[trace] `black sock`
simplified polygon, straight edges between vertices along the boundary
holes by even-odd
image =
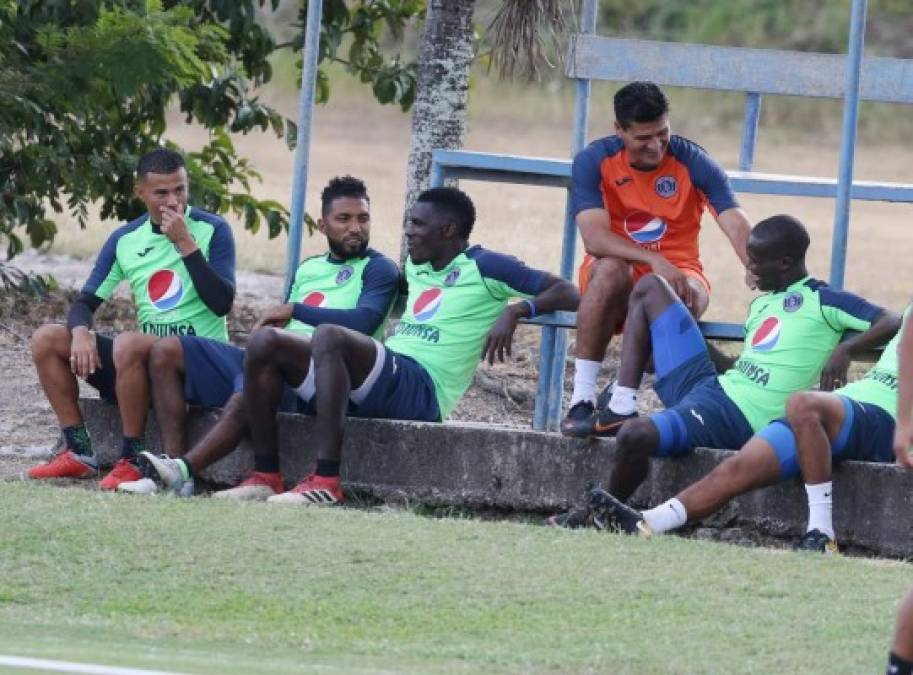
[[[263,456],[255,454],[254,461],[255,471],[262,473],[279,473],[279,461],[278,456]]]
[[[132,460],[141,452],[145,450],[145,441],[144,437],[136,438],[132,438],[124,436],[122,442],[120,458]]]
[[[317,462],[316,475],[327,477],[338,477],[340,469],[340,461],[336,460],[330,460],[318,459]]]
[[[913,661],[904,660],[892,652],[891,652],[889,656],[888,666],[886,671],[886,675],[913,675]]]
[[[64,436],[67,448],[77,454],[90,457],[94,457],[94,452],[92,446],[91,440],[84,422],[77,425],[63,428],[62,432]]]

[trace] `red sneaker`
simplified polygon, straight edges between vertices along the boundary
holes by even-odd
[[[99,488],[103,490],[115,490],[120,483],[127,482],[136,481],[144,477],[138,467],[129,459],[122,458],[117,461],[113,468],[99,483]]]
[[[83,455],[79,455],[68,449],[64,450],[53,457],[49,462],[30,468],[27,473],[30,478],[39,480],[48,479],[71,478],[91,478],[97,476],[97,464],[94,458]]]
[[[214,493],[212,497],[245,501],[261,501],[283,492],[284,488],[282,476],[279,472],[272,473],[252,471],[245,480],[236,487]]]
[[[344,503],[345,499],[341,486],[340,476],[328,477],[310,474],[290,491],[271,497],[267,501],[271,503],[280,503],[310,505],[331,505]]]

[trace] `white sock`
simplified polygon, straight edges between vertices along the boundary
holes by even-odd
[[[575,362],[574,388],[570,404],[572,406],[581,401],[589,401],[595,405],[596,399],[596,390],[598,373],[602,362],[577,358]]]
[[[617,414],[622,415],[629,415],[635,412],[635,396],[638,389],[619,385],[616,380],[612,388],[612,395],[608,407]]]
[[[807,531],[817,529],[830,537],[832,541],[836,539],[832,518],[832,481],[818,484],[804,484],[808,497],[809,517]]]
[[[643,512],[644,519],[654,533],[658,534],[681,527],[687,522],[687,515],[686,510],[682,503],[676,498],[672,498],[652,509]]]

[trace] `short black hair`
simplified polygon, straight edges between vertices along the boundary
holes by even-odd
[[[619,89],[614,96],[614,108],[616,121],[623,129],[627,129],[632,123],[641,123],[654,122],[658,120],[669,111],[669,102],[665,95],[655,83],[647,81],[635,81]]]
[[[176,151],[165,148],[158,148],[141,156],[137,164],[136,171],[137,177],[141,180],[145,178],[147,174],[151,173],[162,174],[170,174],[185,166],[185,161],[183,155]]]
[[[423,191],[417,198],[416,202],[429,203],[445,212],[454,219],[455,223],[459,229],[459,233],[462,238],[468,239],[472,231],[476,217],[476,212],[473,202],[467,194],[454,187],[438,187]]]
[[[370,203],[370,200],[365,183],[361,180],[350,175],[338,176],[331,179],[321,193],[321,212],[324,217],[329,211],[333,201],[338,198],[347,197],[358,199],[363,199]]]
[[[765,219],[759,222],[752,228],[751,235],[763,249],[777,256],[789,256],[796,260],[803,260],[810,244],[810,238],[806,227],[795,217],[785,214],[778,214]]]

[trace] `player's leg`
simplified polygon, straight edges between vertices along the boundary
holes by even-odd
[[[795,437],[797,458],[804,481],[808,499],[809,516],[806,534],[799,546],[804,549],[825,550],[829,544],[833,550],[836,539],[832,515],[833,506],[832,463],[832,440],[837,438],[846,420],[847,409],[843,398],[832,393],[807,391],[793,394],[787,402],[786,417]]]
[[[718,465],[707,475],[671,499],[643,513],[644,517],[653,532],[658,533],[674,529],[690,521],[703,519],[717,512],[735,497],[759,488],[776,483],[781,479],[780,463],[776,452],[766,438],[756,434],[736,454],[729,457]]]
[[[170,457],[183,457],[187,450],[186,422],[187,406],[184,391],[184,377],[185,373],[184,352],[181,339],[177,337],[162,338],[152,346],[149,359],[149,370],[153,404],[155,410],[164,453]]]
[[[144,449],[145,426],[149,408],[149,354],[152,346],[159,338],[155,336],[131,332],[127,332],[117,336],[114,341],[114,359],[117,375],[115,388],[122,424],[123,441],[121,451],[121,458],[131,459]]]
[[[580,270],[581,298],[577,314],[576,349],[574,388],[571,398],[568,414],[561,424],[561,431],[564,435],[585,437],[591,435],[596,399],[598,374],[608,343],[625,316],[627,299],[632,287],[630,266],[626,261],[615,258],[594,258],[588,256]]]
[[[311,440],[317,459],[315,473],[307,477],[286,494],[269,499],[273,502],[307,504],[338,503],[344,501],[340,479],[340,466],[345,420],[350,398],[359,399],[356,394],[361,387],[371,388],[379,375],[385,361],[385,350],[377,341],[358,332],[330,324],[317,326],[312,340],[311,351],[313,358],[316,395],[316,418]]]
[[[148,383],[148,352],[158,337],[131,332],[119,335],[114,339],[113,350],[114,368],[116,372],[115,383],[115,393],[121,414],[122,428],[122,440],[119,458],[111,470],[99,483],[100,490],[114,490],[124,483],[132,483],[141,479],[142,474],[136,462],[137,454],[145,449],[145,424],[149,406]]]
[[[234,451],[247,431],[246,411],[242,392],[237,392],[231,396],[225,405],[218,420],[194,446],[184,456],[175,458],[165,455],[157,456],[148,452],[141,453],[140,464],[149,469],[157,483],[166,491],[185,497],[193,496],[195,488],[195,479],[207,467]],[[255,471],[236,488],[218,493],[217,496],[244,499],[261,498],[282,492],[283,482],[278,472],[260,474]]]
[[[76,375],[72,371],[70,360],[71,335],[66,326],[58,324],[44,324],[33,333],[30,344],[32,357],[35,364],[40,384],[61,428],[61,438],[57,453],[49,462],[29,469],[28,474],[33,479],[94,477],[98,470],[90,438],[78,404],[79,387]],[[99,337],[98,342],[104,342],[107,338]]]
[[[894,636],[891,647],[886,675],[913,675],[913,587],[906,594],[898,610]]]
[[[256,331],[250,336],[244,366],[244,380],[243,403],[254,452],[254,471],[240,486],[215,494],[227,498],[263,500],[282,491],[282,479],[279,466],[277,414],[279,410],[285,386],[296,388],[304,383],[310,369],[312,348],[310,340],[277,328],[267,327]],[[228,427],[225,433],[232,433]]]
[[[666,281],[654,274],[647,274],[639,280],[631,293],[624,331],[618,376],[608,406],[598,414],[594,427],[597,434],[612,435],[624,422],[635,414],[634,398],[649,359],[652,353],[658,385],[682,364],[699,357],[708,358],[706,345],[694,319]],[[687,382],[675,385],[676,392],[664,393],[661,386],[657,390],[668,407],[690,389],[691,376]]]
[[[244,350],[229,344],[205,338],[183,336],[179,338],[161,340],[154,345],[150,359],[153,376],[153,395],[167,455],[157,456],[148,452],[142,452],[140,464],[152,468],[151,475],[167,491],[184,496],[192,496],[194,477],[207,466],[232,452],[246,431],[246,416],[240,391],[243,383]],[[218,420],[190,452],[186,454],[186,419],[187,403],[210,408],[224,408]]]

